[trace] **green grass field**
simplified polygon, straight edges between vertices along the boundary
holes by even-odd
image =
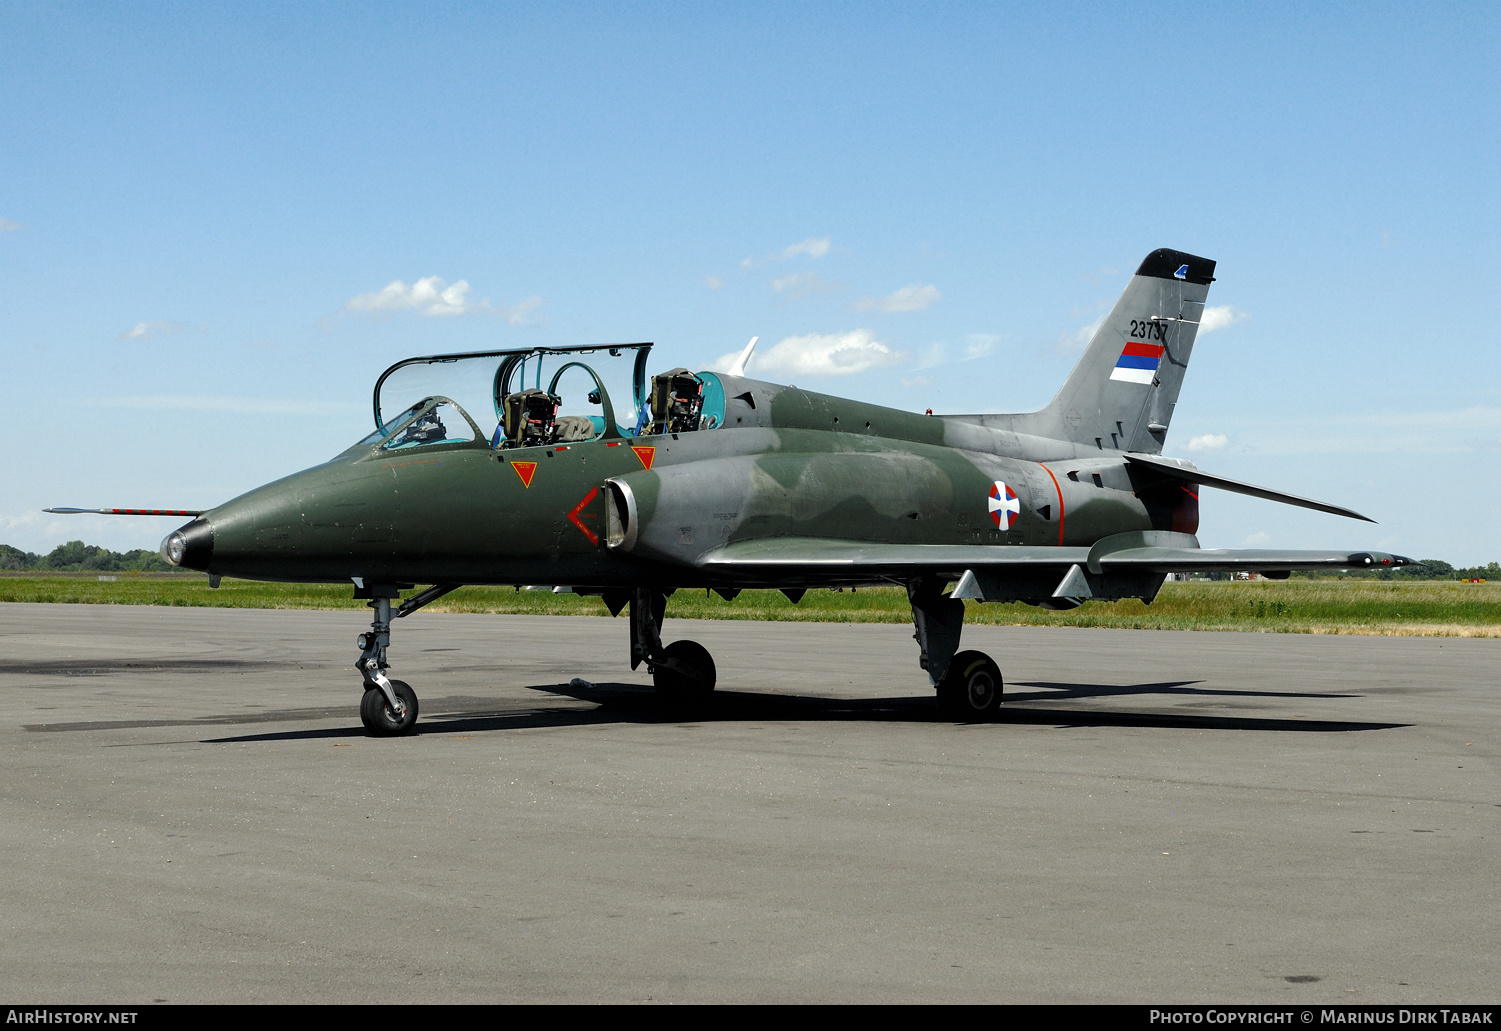
[[[1019,604],[969,605],[966,621],[973,624],[1076,626],[1140,629],[1207,630],[1302,633],[1501,637],[1501,584],[1465,584],[1452,581],[1402,582],[1328,579],[1287,581],[1166,583],[1154,604],[1091,602],[1072,612],[1050,612]],[[219,589],[210,589],[204,576],[148,577],[120,574],[113,582],[82,577],[0,576],[0,602],[93,603],[291,609],[360,609],[365,604],[352,599],[352,587],[269,584],[225,579]],[[905,595],[898,587],[847,592],[810,591],[796,607],[776,591],[746,591],[733,602],[691,591],[678,591],[668,606],[669,617],[760,620],[906,623],[910,618]],[[435,612],[572,615],[606,615],[599,598],[492,587],[465,587],[429,606]]]

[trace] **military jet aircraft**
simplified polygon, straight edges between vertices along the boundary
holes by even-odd
[[[848,400],[744,376],[749,347],[728,374],[677,368],[647,377],[650,344],[611,344],[438,355],[406,359],[385,371],[375,385],[373,432],[333,459],[202,512],[164,540],[160,553],[175,566],[223,576],[272,581],[349,583],[374,611],[370,632],[359,636],[363,723],[375,735],[405,735],[418,719],[418,697],[406,682],[388,677],[391,622],[466,584],[558,585],[599,597],[613,615],[628,608],[630,667],[648,666],[658,693],[672,704],[701,702],[716,686],[716,665],[707,650],[692,640],[663,644],[660,633],[667,598],[679,588],[711,589],[729,600],[746,588],[778,588],[796,603],[808,589],[899,584],[910,600],[920,661],[945,711],[960,719],[986,717],[1003,698],[1003,675],[990,656],[959,648],[966,602],[1019,601],[1051,608],[1070,608],[1091,599],[1154,598],[1169,572],[1237,570],[1285,578],[1291,570],[1397,567],[1409,558],[1360,551],[1204,550],[1197,543],[1199,489],[1212,487],[1358,519],[1367,518],[1346,508],[1239,482],[1161,455],[1216,265],[1208,259],[1163,248],[1146,256],[1053,402],[1029,414],[924,415]],[[629,369],[629,386],[611,398],[605,366]]]

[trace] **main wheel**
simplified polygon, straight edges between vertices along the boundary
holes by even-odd
[[[653,666],[653,681],[658,696],[664,701],[676,704],[702,702],[712,694],[717,680],[717,671],[711,655],[704,647],[696,642],[684,640],[672,643],[663,649],[663,658],[672,661],[677,668],[672,668],[660,663]]]
[[[954,657],[944,680],[938,687],[938,700],[944,715],[957,719],[981,719],[995,713],[1003,694],[1003,679],[999,668],[989,656],[977,651],[962,651]]]
[[[377,687],[367,688],[361,702],[361,719],[368,730],[375,736],[401,736],[410,732],[418,718],[418,699],[410,685],[401,680],[392,680],[391,684],[400,706],[399,711],[393,712],[383,691]]]

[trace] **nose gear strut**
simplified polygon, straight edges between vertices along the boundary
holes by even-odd
[[[410,732],[417,718],[418,702],[416,694],[405,681],[389,679],[384,672],[389,668],[386,651],[390,643],[390,626],[392,618],[402,618],[458,588],[461,584],[438,584],[402,602],[393,614],[391,602],[400,597],[400,585],[368,585],[356,580],[356,598],[366,598],[374,613],[370,632],[359,634],[356,643],[362,652],[355,665],[362,675],[366,695],[361,704],[361,720],[369,731],[380,736],[398,736]],[[371,692],[379,692],[383,705],[371,697]]]
[[[978,720],[992,718],[1003,696],[1004,686],[1001,671],[990,657],[978,651],[958,651],[965,611],[963,601],[943,592],[945,581],[929,577],[915,579],[906,585],[920,651],[919,665],[926,670],[936,691],[941,712],[947,717],[962,720]]]
[[[646,661],[659,698],[670,706],[705,702],[711,695],[717,682],[717,671],[711,655],[704,647],[693,641],[678,641],[665,646],[661,643],[660,630],[665,611],[666,593],[649,588],[635,588],[630,595],[630,641],[632,670]]]

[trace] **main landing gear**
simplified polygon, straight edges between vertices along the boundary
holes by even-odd
[[[981,651],[958,651],[964,615],[964,602],[942,593],[945,581],[922,577],[907,584],[920,655],[919,665],[928,672],[942,710],[950,719],[980,720],[995,714],[1004,693],[1003,677],[995,662]],[[713,657],[701,644],[686,640],[663,645],[660,634],[668,594],[652,588],[636,588],[630,591],[608,592],[604,599],[613,613],[629,604],[631,668],[647,663],[659,698],[671,706],[692,706],[710,699],[718,677]],[[356,598],[366,598],[374,614],[370,631],[359,636],[360,656],[355,665],[362,675],[365,692],[360,708],[362,723],[375,736],[400,736],[412,732],[420,707],[414,689],[404,681],[386,677],[391,620],[408,615],[462,585],[436,585],[401,603],[393,613],[392,602],[401,596],[398,586],[357,584]]]
[[[644,660],[652,674],[655,688],[660,700],[673,706],[695,705],[708,700],[716,686],[717,672],[712,656],[701,644],[686,640],[662,646],[660,630],[665,611],[666,593],[648,588],[636,588],[629,593],[631,669],[636,669]]]
[[[365,690],[360,706],[361,721],[373,736],[400,736],[409,733],[415,725],[419,710],[417,695],[406,681],[388,678],[384,672],[390,667],[385,655],[390,642],[390,624],[392,619],[406,616],[462,585],[436,585],[403,602],[393,614],[391,601],[399,598],[399,587],[392,585],[365,585],[356,581],[356,598],[367,598],[369,607],[374,610],[371,631],[360,635],[356,642],[362,653],[355,665],[362,675]]]
[[[992,716],[998,708],[1004,692],[1002,675],[994,660],[980,651],[958,651],[964,613],[963,601],[941,594],[944,582],[931,578],[910,581],[908,591],[920,654],[919,665],[926,670],[936,691],[940,709],[947,717],[959,720],[979,720]]]

